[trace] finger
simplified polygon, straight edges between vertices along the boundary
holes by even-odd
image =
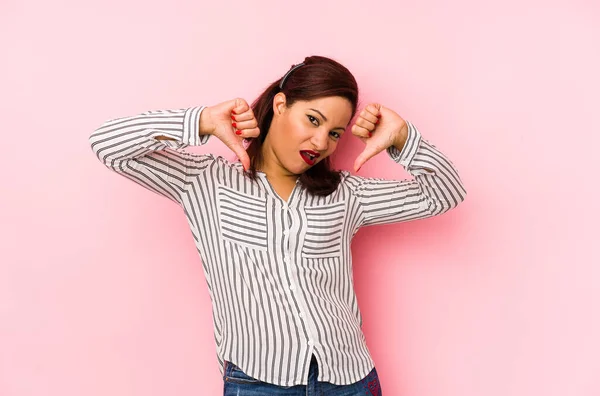
[[[361,117],[355,122],[355,125],[370,132],[374,131],[376,127],[375,123],[377,122],[373,120],[373,122]]]
[[[232,126],[235,128],[240,129],[250,129],[257,128],[258,124],[256,119],[252,118],[251,120],[245,121],[235,120],[237,121],[232,122]]]
[[[370,120],[374,122],[375,122],[377,118],[381,116],[381,104],[377,103],[372,103],[368,105],[367,105],[363,111],[367,112]],[[375,117],[375,119],[372,118]]]
[[[239,121],[246,121],[250,120],[255,119],[255,117],[253,112],[251,109],[244,112],[235,114],[232,113],[231,118],[232,116],[232,120]]]
[[[357,173],[359,171],[363,164],[371,158],[378,153],[377,151],[372,148],[368,146],[363,151],[356,159],[354,163],[354,169]]]
[[[371,135],[371,131],[357,124],[354,124],[351,129],[352,134],[358,137],[363,138],[369,138]]]
[[[360,115],[359,120],[362,119],[371,123],[374,124],[378,121],[378,116],[377,118],[378,112],[373,108],[375,107],[369,107],[373,105],[369,105],[369,106],[361,111]]]
[[[240,115],[249,110],[250,108],[248,104],[244,99],[240,98],[236,98],[234,101],[234,106],[232,110],[232,114]]]
[[[245,138],[254,138],[259,136],[260,134],[260,129],[256,127],[255,128],[243,129],[235,129],[235,134],[240,137]]]

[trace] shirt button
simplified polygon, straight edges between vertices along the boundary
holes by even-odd
[[[304,317],[304,313],[302,312],[300,312],[299,315],[300,318],[303,318]]]
[[[307,344],[312,346],[313,344],[313,342],[310,338],[307,343],[309,343]]]
[[[287,229],[283,231],[283,234],[287,236],[289,233],[289,229],[288,231]]]
[[[284,259],[284,263],[285,262],[289,264],[290,263],[290,259],[287,255]]]
[[[295,288],[295,287],[292,283],[289,287],[290,290],[294,290]]]
[[[289,208],[287,204],[283,204],[282,209],[284,210],[288,210]]]

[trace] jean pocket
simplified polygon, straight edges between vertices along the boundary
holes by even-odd
[[[234,383],[245,384],[256,384],[261,383],[261,381],[248,375],[241,370],[238,366],[230,362],[226,362],[226,368],[224,378],[225,381]]]
[[[376,396],[381,396],[382,394],[381,388],[379,380],[377,371],[376,371],[375,366],[368,374],[366,377],[359,381],[359,385],[361,393],[364,392],[364,394]]]

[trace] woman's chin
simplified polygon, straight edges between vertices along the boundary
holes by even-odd
[[[298,175],[298,176],[302,174],[308,170],[313,167],[323,159],[320,159],[313,164],[309,164],[300,157],[298,161],[290,161],[284,164],[283,165],[287,171],[291,174]]]
[[[288,168],[289,173],[293,174],[294,175],[299,176],[305,172],[311,167],[308,166],[300,167],[296,166],[291,169]]]
[[[290,173],[295,175],[299,175],[311,168],[311,166],[303,161],[301,160],[299,161],[294,163],[286,164],[286,170]]]

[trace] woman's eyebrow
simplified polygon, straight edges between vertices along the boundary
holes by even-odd
[[[310,110],[317,112],[323,119],[326,123],[328,121],[324,114],[320,112],[320,111],[316,109],[310,108]],[[332,129],[332,130],[339,129],[345,130],[345,128],[341,127],[337,127]]]

